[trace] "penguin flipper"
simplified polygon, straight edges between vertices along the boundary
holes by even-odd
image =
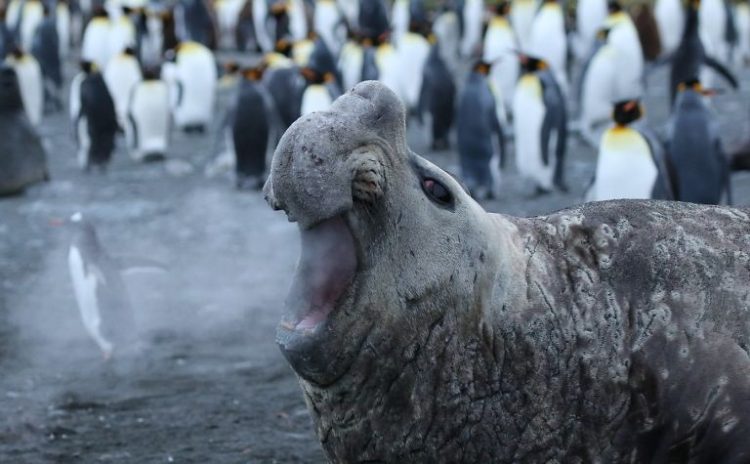
[[[739,86],[737,79],[728,68],[721,63],[717,60],[709,56],[704,56],[704,64],[709,67],[713,69],[724,77],[730,84],[736,90]]]
[[[551,116],[548,111],[544,118],[540,134],[541,140],[540,139],[541,154],[541,158],[544,166],[549,166],[549,161],[550,141],[552,130],[552,120]]]

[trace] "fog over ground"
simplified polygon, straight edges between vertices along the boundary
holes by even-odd
[[[167,163],[134,164],[125,154],[122,141],[107,175],[83,174],[76,166],[74,141],[65,113],[47,116],[40,130],[48,144],[51,181],[28,190],[24,195],[0,199],[0,463],[160,462],[263,463],[320,462],[324,460],[295,378],[274,343],[274,332],[299,251],[297,228],[267,206],[259,193],[236,192],[229,176],[206,177],[203,170],[216,154],[213,133],[203,136],[175,134]],[[68,273],[67,254],[71,231],[64,221],[75,211],[81,211],[94,223],[103,246],[115,256],[145,256],[168,264],[169,272],[133,275],[126,278],[138,322],[139,345],[108,364],[82,328]],[[504,176],[501,198],[486,204],[487,210],[520,215],[544,214],[580,202],[594,168],[594,152],[573,137],[569,147],[568,181],[571,193],[536,197],[511,166]],[[744,71],[742,93],[727,92],[713,99],[717,117],[730,148],[748,133],[750,74]],[[647,116],[657,128],[667,119],[666,70],[659,70],[650,80]],[[456,153],[429,153],[427,140],[420,127],[413,123],[408,130],[412,148],[450,171],[457,172]],[[735,204],[750,205],[750,174],[734,174]]]

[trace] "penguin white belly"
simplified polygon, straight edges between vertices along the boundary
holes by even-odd
[[[264,53],[266,53],[274,49],[273,42],[269,34],[268,28],[266,26],[266,22],[268,15],[268,10],[266,0],[252,0],[252,6],[253,22],[256,40],[259,46]]]
[[[465,57],[471,56],[480,42],[481,36],[484,8],[483,0],[465,0],[464,9],[464,33],[461,45],[461,54]]]
[[[550,146],[549,164],[545,166],[542,159],[541,140],[541,130],[546,113],[546,109],[543,100],[541,81],[534,75],[528,75],[521,78],[516,89],[513,102],[514,116],[513,124],[514,130],[516,164],[520,174],[524,177],[531,179],[540,187],[551,190],[555,159],[553,149],[556,144],[551,141]]]
[[[220,0],[213,3],[216,15],[220,39],[220,44],[222,48],[231,48],[234,41],[234,35],[239,17],[239,13],[242,8],[243,4],[242,0]]]
[[[44,103],[44,91],[41,68],[37,60],[31,54],[24,54],[20,60],[13,60],[12,65],[17,75],[21,96],[25,111],[32,125],[37,126],[41,121],[43,113]]]
[[[577,41],[576,54],[580,59],[586,56],[593,45],[597,31],[601,28],[608,13],[606,0],[580,0],[577,6],[576,13],[578,34],[577,35]]]
[[[308,36],[307,19],[304,4],[302,0],[289,0],[288,5],[289,28],[291,36],[294,41],[304,40]]]
[[[161,81],[146,81],[139,84],[134,88],[130,102],[128,112],[129,117],[126,126],[126,135],[128,139],[131,156],[137,161],[141,161],[146,154],[158,154],[165,155],[168,147],[170,125],[169,102],[169,90],[167,84]]]
[[[81,48],[81,56],[84,61],[90,61],[96,63],[99,69],[104,69],[109,57],[109,21],[104,18],[94,18],[88,24],[84,32],[83,41]]]
[[[82,83],[85,78],[85,73],[80,73],[75,76],[71,82],[70,86],[69,103],[69,114],[71,121],[75,123],[76,119],[78,118],[81,108],[80,97],[80,88]]]
[[[423,72],[430,50],[429,42],[423,37],[417,34],[411,33],[406,33],[402,38],[401,44],[397,48],[400,64],[396,69],[398,70],[401,90],[406,108],[416,108],[418,104],[423,80]]]
[[[208,124],[213,117],[215,97],[215,90],[217,82],[217,73],[213,57],[210,51],[201,45],[191,43],[186,49],[178,54],[176,72],[176,79],[181,88],[181,98],[175,110],[175,122],[180,127],[193,124]]]
[[[545,60],[550,66],[562,88],[567,89],[566,65],[567,45],[563,14],[560,5],[556,3],[545,3],[535,18],[532,24],[529,43],[529,53]]]
[[[359,10],[359,4],[360,0],[337,0],[338,7],[339,7],[347,21],[349,25],[355,28],[358,28]]]
[[[293,62],[297,65],[301,67],[305,67],[309,62],[310,57],[314,49],[314,42],[310,40],[302,40],[294,43],[292,50],[292,54]],[[361,75],[361,69],[360,72]]]
[[[726,32],[726,11],[723,0],[704,0],[700,2],[699,13],[699,31],[707,53],[725,63],[727,62],[729,49],[724,37]]]
[[[609,45],[603,45],[591,60],[583,82],[581,104],[581,121],[584,129],[589,130],[600,123],[611,121],[612,104],[617,98],[615,91],[616,75],[620,67],[617,58],[617,50]]]
[[[343,81],[344,91],[348,91],[361,81],[362,75],[362,70],[364,53],[360,45],[352,41],[346,43],[342,49],[341,55],[339,59],[339,67]]]
[[[391,17],[391,22],[393,42],[398,46],[401,39],[408,29],[410,19],[409,4],[409,0],[396,0],[393,5]]]
[[[750,59],[750,6],[746,3],[741,3],[736,6],[735,17],[738,35],[737,56],[738,65],[746,65]]]
[[[18,22],[21,12],[22,0],[11,0],[7,5],[5,20],[5,25],[10,29],[14,28]]]
[[[317,111],[326,111],[332,106],[333,101],[329,92],[326,86],[321,84],[313,84],[308,86],[308,87],[303,94],[301,108],[301,115],[305,115]]]
[[[458,70],[459,66],[458,60],[460,40],[460,26],[458,17],[455,12],[449,11],[441,14],[435,19],[432,29],[437,39],[441,57],[448,67],[454,72]]]
[[[109,34],[109,38],[108,61],[122,52],[128,47],[135,47],[136,38],[135,29],[130,19],[126,16],[122,16],[112,24]]]
[[[120,55],[111,59],[106,68],[103,76],[108,89],[115,105],[115,108],[120,127],[124,127],[126,119],[128,102],[133,88],[136,84],[142,80],[140,68],[135,58],[129,55]]]
[[[485,36],[484,61],[491,63],[490,77],[493,87],[503,95],[503,105],[508,109],[512,107],[512,101],[519,71],[519,65],[515,53],[517,47],[514,34],[507,20],[500,18],[495,18],[488,29]]]
[[[68,57],[70,46],[70,39],[71,17],[67,4],[63,3],[58,3],[56,10],[56,28],[58,35],[60,57],[64,59]]]
[[[637,131],[629,128],[611,128],[603,135],[597,162],[595,182],[593,190],[593,201],[599,201],[617,199],[651,199],[653,188],[658,175],[658,170],[654,164],[649,145]]]
[[[97,296],[97,288],[99,284],[97,277],[94,272],[87,273],[83,258],[80,252],[75,246],[71,246],[68,256],[68,264],[75,295],[84,327],[88,333],[105,353],[111,353],[113,346],[110,342],[105,339],[101,332],[101,313]],[[93,266],[89,266],[90,271]]]
[[[23,7],[22,12],[22,20],[20,29],[21,41],[21,46],[24,51],[29,52],[32,48],[34,36],[38,27],[42,21],[44,16],[42,3],[38,0],[28,0]]]
[[[399,58],[394,48],[389,44],[383,44],[378,47],[375,58],[376,64],[378,68],[379,80],[400,97],[403,101],[404,97],[401,92],[401,77],[398,68],[399,62]]]
[[[512,3],[510,15],[512,26],[516,33],[521,51],[528,52],[529,43],[530,41],[532,24],[537,11],[537,4],[536,0],[513,0]]]
[[[616,85],[619,99],[633,98],[643,94],[643,90],[642,79],[644,67],[644,58],[636,28],[630,19],[627,16],[624,21],[619,21],[613,25],[608,37],[608,44],[616,48],[619,56],[618,60],[619,64],[616,76]]]
[[[664,54],[668,54],[676,50],[681,40],[685,21],[684,13],[681,0],[656,0],[654,11],[654,16],[656,20],[663,51]]]
[[[333,56],[337,56],[340,50],[343,39],[340,34],[340,25],[341,17],[336,4],[333,0],[319,0],[316,4],[313,18],[314,30],[322,39],[328,47]]]

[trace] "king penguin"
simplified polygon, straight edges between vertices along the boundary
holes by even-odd
[[[613,115],[614,125],[604,132],[600,144],[594,181],[590,189],[587,201],[597,201],[620,199],[654,199],[673,200],[672,186],[663,148],[654,135],[644,127],[638,124],[644,112],[638,99],[618,102],[614,106]]]
[[[737,4],[735,14],[737,30],[737,47],[735,57],[735,61],[738,66],[747,66],[750,62],[750,4],[747,0]]]
[[[343,89],[347,91],[352,88],[358,83],[362,81],[364,58],[364,50],[357,35],[350,31],[349,38],[342,48],[338,61],[338,67],[341,73],[342,79]]]
[[[561,6],[557,0],[544,0],[542,5],[534,19],[532,24],[528,48],[528,53],[545,61],[556,77],[560,86],[564,90],[568,89],[567,68],[567,41],[564,14]]]
[[[609,30],[606,42],[618,51],[620,65],[616,74],[616,86],[620,96],[610,101],[617,101],[625,97],[642,95],[644,91],[643,86],[644,56],[637,30],[630,16],[623,8],[618,0],[611,0],[608,5],[609,14],[604,24]]]
[[[109,39],[110,23],[108,13],[102,8],[96,9],[92,18],[85,27],[81,47],[81,60],[92,62],[100,69],[104,69],[110,57],[110,48]]]
[[[110,28],[108,36],[109,47],[108,56],[111,59],[117,56],[128,48],[135,49],[137,39],[136,28],[131,17],[132,10],[127,7],[123,7],[121,12],[117,18],[112,20],[110,24]],[[106,69],[107,62],[102,69]]]
[[[532,25],[538,9],[538,0],[512,0],[510,15],[511,23],[516,34],[521,51],[527,51],[530,44]]]
[[[44,16],[44,7],[41,0],[24,0],[21,10],[20,35],[20,45],[25,50],[31,50],[33,45],[33,40],[37,29],[43,20]]]
[[[495,6],[494,14],[489,23],[484,38],[483,59],[486,63],[491,63],[490,78],[491,85],[495,94],[500,96],[501,104],[498,109],[502,114],[501,120],[506,120],[505,115],[511,107],[513,95],[519,71],[518,61],[515,54],[518,49],[516,38],[509,21],[510,5],[506,0]]]
[[[59,52],[60,59],[66,59],[70,53],[71,35],[71,13],[68,1],[66,0],[60,0],[56,3],[54,16],[56,24],[58,38]]]
[[[420,116],[425,113],[429,113],[431,117],[432,135],[432,150],[446,150],[450,147],[449,132],[453,124],[455,108],[456,87],[453,76],[441,56],[439,44],[433,44],[424,68],[419,110]]]
[[[576,12],[576,26],[577,28],[575,52],[579,59],[585,58],[595,43],[597,34],[608,14],[607,5],[607,0],[581,0],[577,3]]]
[[[269,139],[270,124],[268,115],[270,98],[261,81],[263,68],[252,68],[243,71],[243,77],[240,83],[236,101],[229,113],[227,125],[231,132],[235,158],[236,188],[243,190],[260,190],[265,182],[266,155]]]
[[[674,170],[675,198],[680,201],[708,204],[719,204],[724,197],[728,205],[732,203],[729,164],[722,147],[716,120],[703,98],[711,93],[705,90],[696,78],[678,84],[678,93],[671,121],[667,155]]]
[[[462,178],[470,193],[475,199],[482,200],[493,198],[496,191],[495,184],[491,171],[490,162],[495,152],[494,136],[497,136],[500,164],[504,161],[504,140],[502,128],[497,117],[496,102],[489,85],[488,76],[490,69],[489,64],[479,61],[473,68],[468,78],[460,97],[457,118],[458,148],[460,159]]]
[[[563,179],[567,132],[567,119],[565,99],[556,79],[545,62],[538,58],[521,54],[519,58],[521,65],[522,73],[515,90],[513,103],[516,164],[521,175],[533,181],[538,193],[548,193],[555,185],[563,191],[567,190]]]
[[[101,246],[96,232],[92,224],[84,218],[81,213],[75,213],[70,220],[75,229],[68,253],[68,265],[75,296],[85,330],[98,346],[106,360],[110,359],[115,349],[127,349],[135,334],[135,319],[124,282],[116,263]]]
[[[301,72],[307,83],[307,85],[302,95],[301,108],[301,116],[317,111],[324,111],[329,109],[335,99],[342,94],[335,75],[336,69],[333,58],[324,41],[318,40],[307,67],[303,68]]]
[[[314,31],[326,44],[328,48],[334,56],[338,56],[340,50],[346,37],[345,26],[342,15],[334,0],[316,0],[313,18]],[[369,0],[369,3],[381,2],[383,0]]]
[[[408,112],[412,112],[417,109],[422,88],[424,67],[430,53],[430,46],[429,42],[420,32],[424,31],[424,26],[414,21],[409,26],[409,31],[402,36],[401,40],[396,49],[399,63],[397,66],[400,84],[400,94]]]
[[[699,19],[698,10],[700,6],[700,0],[692,0],[687,10],[687,17],[681,41],[675,53],[669,57],[671,62],[670,83],[670,90],[671,102],[674,103],[678,85],[701,75],[701,66],[708,66],[720,74],[736,89],[738,85],[737,80],[731,72],[720,62],[714,57],[707,53],[699,33]]]
[[[50,8],[44,5],[44,18],[37,28],[33,42],[32,53],[39,62],[43,76],[45,100],[47,106],[55,110],[62,110],[62,102],[60,94],[63,82],[57,25],[54,15],[51,12]]]
[[[114,103],[110,95],[103,77],[94,63],[85,62],[81,65],[86,75],[81,82],[79,93],[80,101],[78,105],[79,111],[75,121],[75,126],[79,147],[78,161],[81,168],[88,172],[93,166],[104,172],[115,147],[115,138],[118,127]]]
[[[140,66],[132,48],[126,48],[124,51],[111,58],[104,71],[104,78],[115,105],[119,126],[124,129],[127,116],[128,103],[130,99],[133,87],[142,80],[142,74]]]
[[[176,48],[174,67],[168,74],[173,72],[173,76],[164,80],[172,84],[172,91],[173,115],[176,126],[187,132],[203,132],[214,116],[215,92],[218,79],[218,73],[212,52],[206,47],[196,42],[183,42]]]
[[[34,126],[38,126],[42,119],[44,107],[44,91],[43,76],[40,64],[31,54],[25,53],[19,48],[15,48],[6,59],[6,63],[10,65],[14,70],[17,76],[20,87],[23,104],[30,121]]]
[[[171,123],[169,103],[169,86],[159,78],[157,69],[151,68],[145,68],[143,74],[143,80],[135,83],[130,94],[127,107],[127,115],[125,127],[125,134],[130,156],[136,161],[159,159],[165,157],[169,146]]]
[[[461,44],[461,54],[465,57],[470,57],[475,55],[481,45],[482,35],[482,28],[484,12],[484,2],[481,0],[464,0],[463,15],[463,34]]]
[[[620,99],[617,88],[617,72],[625,64],[617,48],[607,43],[608,29],[601,29],[597,35],[597,39],[581,71],[577,88],[580,112],[581,132],[584,138],[594,147],[600,138],[599,134],[611,121],[611,102]]]
[[[670,55],[676,50],[680,43],[686,19],[684,10],[681,0],[656,0],[654,11],[654,16],[658,26],[659,34],[662,46],[662,51],[664,55]]]

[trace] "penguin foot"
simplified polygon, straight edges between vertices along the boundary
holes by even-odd
[[[534,195],[533,193],[532,197],[538,197],[550,194],[552,193],[552,190],[538,185],[535,188]]]

